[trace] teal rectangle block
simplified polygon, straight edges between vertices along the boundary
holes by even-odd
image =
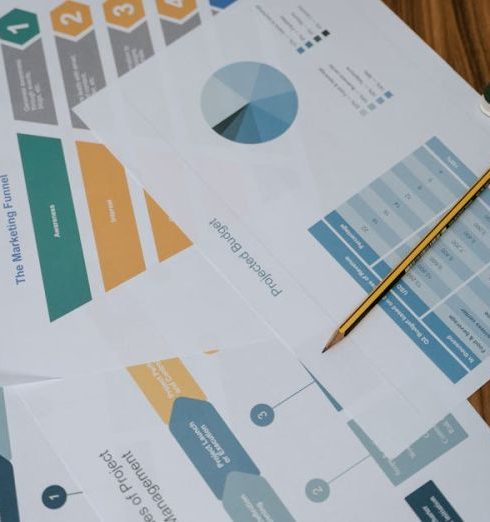
[[[32,135],[18,134],[18,139],[39,259],[50,321],[54,321],[91,300],[91,295],[88,278],[68,176],[62,145],[60,139]]]
[[[260,475],[259,470],[226,423],[210,402],[182,397],[178,397],[175,402],[173,407],[169,425],[170,431],[215,495],[218,499],[222,499],[227,477],[233,472],[240,472],[250,475]]]
[[[439,489],[433,481],[429,481],[406,497],[405,500],[417,516],[421,522],[464,522],[451,504],[445,496]]]

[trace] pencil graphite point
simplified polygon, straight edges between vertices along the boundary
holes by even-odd
[[[338,330],[336,330],[325,346],[322,351],[322,353],[324,353],[333,346],[339,342],[344,338],[344,334],[343,334]]]

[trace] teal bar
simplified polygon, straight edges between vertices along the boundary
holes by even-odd
[[[22,134],[18,134],[18,138],[28,196],[50,321],[54,321],[91,300],[91,293],[79,233],[61,140],[54,138]]]

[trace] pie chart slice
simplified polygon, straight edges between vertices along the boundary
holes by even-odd
[[[274,135],[279,137],[289,125],[277,118],[269,112],[260,108],[260,107],[251,104],[250,110],[253,114],[253,117],[257,130],[262,142],[268,141],[268,137]]]
[[[256,100],[286,93],[295,92],[292,84],[286,76],[274,68],[263,64],[258,70],[256,79],[251,97],[252,100]]]
[[[256,100],[252,103],[255,107],[286,123],[295,119],[297,111],[297,100],[296,93],[288,92]]]
[[[224,67],[217,71],[212,77],[216,78],[225,85],[243,97],[249,100],[251,99],[261,72],[261,67],[263,64],[252,62],[239,62]]]
[[[213,76],[209,81],[208,88],[203,91],[202,100],[202,109],[207,122],[213,127],[229,117],[235,112],[247,105],[249,99],[243,97],[235,90],[231,88],[217,78]]]
[[[205,120],[214,132],[231,141],[246,144],[259,144],[275,139],[287,131],[294,121],[298,111],[298,98],[294,86],[284,74],[269,65],[253,62],[238,62],[224,67],[213,74],[204,86],[201,99],[202,110]]]
[[[235,140],[235,138],[240,129],[243,120],[248,107],[246,104],[245,106],[223,120],[214,127],[213,126],[213,130],[224,137],[231,140]]]
[[[249,144],[260,143],[260,131],[258,126],[259,124],[256,120],[252,104],[249,104],[246,109],[244,113],[244,117],[237,133],[234,140],[239,143]]]

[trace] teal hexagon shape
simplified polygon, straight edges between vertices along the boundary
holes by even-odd
[[[39,33],[39,26],[37,17],[35,13],[30,12],[19,9],[14,9],[0,18],[0,39],[6,41],[16,44],[22,45],[26,43]]]

